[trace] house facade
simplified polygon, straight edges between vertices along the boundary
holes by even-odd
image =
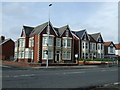
[[[74,42],[75,38],[72,33],[68,25],[58,28],[53,27],[50,21],[45,23],[37,26],[38,27],[33,27],[23,26],[22,32],[20,38],[16,41],[15,46],[15,59],[18,61],[30,62],[41,63],[46,63],[46,62],[48,58],[49,63],[58,63],[62,62],[67,63],[74,62],[75,58],[74,60]]]
[[[115,55],[120,56],[120,42],[119,44],[115,44],[116,49],[115,50]]]
[[[115,56],[115,48],[116,48],[113,42],[111,41],[107,42],[104,43],[105,55],[106,58],[114,58]]]
[[[14,41],[11,39],[10,38],[6,39],[5,38],[4,36],[0,36],[0,59],[3,60],[13,60],[14,58]]]
[[[14,57],[16,61],[21,62],[27,62],[42,63],[46,63],[47,59],[49,63],[74,63],[76,59],[83,58],[85,59],[92,58],[90,59],[99,58],[104,58],[104,42],[102,37],[100,33],[90,34],[88,34],[86,30],[76,31],[71,31],[69,25],[57,28],[58,27],[53,27],[53,26],[50,21],[45,23],[44,23],[35,27],[25,26],[23,26],[21,34],[17,41],[15,43],[15,50]],[[75,55],[79,56],[76,58]]]
[[[96,48],[96,55],[94,55],[96,59],[97,58],[104,58],[104,43],[101,33],[93,33],[95,34],[90,34],[96,42],[96,43],[95,46],[96,44],[95,50]]]
[[[104,42],[102,37],[100,33],[90,34],[88,34],[86,30],[83,30],[79,31],[75,31],[77,32],[73,31],[72,31],[79,39],[78,43],[79,41],[79,53],[78,51],[79,55],[79,58],[84,58],[85,59],[92,58],[90,59],[99,58],[104,58]]]

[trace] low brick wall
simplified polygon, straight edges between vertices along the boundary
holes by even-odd
[[[13,65],[24,66],[28,66],[37,67],[42,66],[46,66],[46,64],[36,63],[31,63],[19,62],[5,61],[0,61],[0,63],[10,64]],[[50,63],[49,66],[77,66],[79,64],[73,63]]]
[[[25,66],[31,66],[36,67],[37,66],[41,66],[41,64],[36,64],[28,63],[18,62],[6,61],[0,61],[0,63],[11,64],[12,65]]]
[[[76,61],[77,64],[84,65],[103,65],[112,64],[112,62],[108,62],[96,61]]]

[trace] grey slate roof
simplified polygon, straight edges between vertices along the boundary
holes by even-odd
[[[92,42],[96,41],[89,33],[88,35],[90,39],[90,41],[94,41]]]
[[[97,33],[93,34],[89,34],[97,41],[97,39],[100,34],[101,33]]]
[[[34,28],[35,27],[23,26],[26,36],[29,36],[32,31]]]
[[[67,25],[59,28],[58,29],[60,35],[63,34],[64,31],[67,30],[68,30],[69,26]]]
[[[58,36],[60,36],[59,29],[60,28],[53,27]]]
[[[86,30],[82,30],[80,31],[72,31],[73,33],[81,39],[82,37],[82,36]]]
[[[47,22],[45,23],[44,23],[40,25],[39,25],[33,29],[33,30],[30,35],[31,36],[41,33],[44,27],[45,28],[48,24],[48,22]]]

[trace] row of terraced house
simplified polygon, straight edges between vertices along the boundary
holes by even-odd
[[[19,61],[28,62],[42,63],[46,63],[46,62],[48,58],[49,63],[74,63],[76,59],[83,58],[85,59],[90,58],[92,59],[97,58],[104,58],[105,53],[104,50],[105,49],[104,44],[105,44],[102,37],[101,33],[88,34],[86,30],[75,31],[70,29],[69,25],[64,26],[59,28],[55,27],[50,23],[52,22],[47,22],[45,23],[44,23],[35,27],[25,26],[23,26],[21,34],[19,38],[15,43],[15,49],[14,56],[15,60]],[[114,45],[110,45],[110,46],[112,49],[110,50],[114,50]],[[111,52],[110,55],[115,54]],[[77,56],[79,57],[74,57]]]

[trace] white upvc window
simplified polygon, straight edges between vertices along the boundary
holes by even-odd
[[[34,37],[30,38],[29,39],[29,47],[34,47]]]
[[[30,58],[30,52],[28,48],[26,48],[25,53],[25,58]]]
[[[23,39],[19,39],[19,47],[24,47],[25,45],[25,40]]]
[[[71,47],[71,39],[67,39],[67,47]]]
[[[53,37],[49,37],[48,43],[49,41],[49,46],[53,46]]]
[[[54,38],[53,37],[49,37],[49,39],[48,41],[48,37],[43,37],[43,46],[47,46],[48,43],[49,46],[53,46],[53,40]]]
[[[69,31],[67,29],[66,31],[66,37],[70,36],[69,35]]]
[[[66,60],[70,60],[71,58],[71,52],[69,51],[63,51],[62,55],[62,59]]]
[[[63,47],[71,47],[71,39],[63,39]]]
[[[67,40],[65,39],[63,39],[63,47],[66,47],[67,45]]]
[[[53,59],[53,52],[54,51],[50,50],[48,52],[48,57],[49,59]],[[43,59],[47,59],[47,57],[46,50],[43,50],[42,60]]]
[[[49,59],[53,59],[53,52],[54,51],[50,50],[48,52],[48,57]]]
[[[62,39],[58,38],[56,40],[56,46],[59,47],[61,46],[61,40]]]
[[[43,46],[47,46],[47,37],[43,37]]]
[[[71,59],[71,52],[69,51],[67,51],[67,59]]]
[[[21,53],[21,57],[23,60],[24,56],[24,51],[22,51]]]

